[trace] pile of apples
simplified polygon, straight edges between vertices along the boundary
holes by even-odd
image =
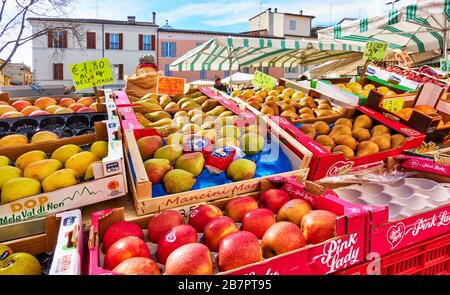
[[[335,236],[336,214],[325,210],[314,210],[310,203],[301,199],[292,199],[284,190],[271,189],[261,194],[259,204],[253,197],[247,196],[237,197],[227,202],[224,215],[220,208],[213,205],[203,205],[192,211],[186,225],[181,214],[172,210],[165,211],[155,216],[148,224],[147,236],[136,223],[122,221],[111,225],[106,231],[103,238],[104,268],[117,273],[133,275],[156,275],[162,272],[169,275],[209,275],[219,272],[229,271],[305,247],[309,244],[321,243]]]
[[[80,113],[91,112],[96,112],[97,104],[91,97],[86,97],[78,99],[78,101],[72,98],[62,98],[59,102],[55,99],[50,97],[41,97],[34,101],[34,103],[26,100],[15,101],[10,105],[4,101],[0,101],[0,119],[34,116],[39,116],[53,114]]]

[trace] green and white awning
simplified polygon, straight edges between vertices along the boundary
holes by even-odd
[[[294,40],[259,38],[225,37],[218,37],[212,39],[188,52],[170,64],[171,71],[232,70],[237,70],[247,67],[269,66],[274,67],[292,67],[302,64],[314,64],[347,56],[361,55],[364,50],[364,45],[353,45],[338,43],[322,42],[302,40]]]
[[[418,0],[417,4],[409,5],[400,9],[395,9],[383,15],[369,18],[365,18],[345,23],[318,31],[319,40],[325,42],[346,42],[344,43],[363,46],[368,41],[383,41],[389,43],[389,48],[394,49],[406,50],[411,53],[431,51],[432,50],[448,48],[447,44],[450,25],[450,0]]]

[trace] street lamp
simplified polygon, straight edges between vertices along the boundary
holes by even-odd
[[[385,3],[385,5],[392,5],[392,10],[394,10],[395,6],[394,8],[395,3],[399,2],[401,0],[395,0]]]

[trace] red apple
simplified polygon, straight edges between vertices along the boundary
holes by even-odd
[[[171,229],[176,226],[184,224],[184,220],[182,215],[178,212],[173,210],[169,210],[160,213],[150,220],[148,224],[148,238],[150,242],[154,243],[158,243],[159,237],[167,231]]]
[[[243,225],[242,230],[250,232],[254,234],[260,239],[262,238],[267,229],[271,226],[276,222],[274,213],[270,210],[265,208],[260,208],[247,213],[242,220]]]
[[[235,223],[232,218],[225,216],[221,216],[223,217],[218,217],[209,222],[205,227],[204,230],[205,245],[212,251],[217,251],[219,247],[220,241],[226,236],[232,233],[239,231],[238,227]]]
[[[317,244],[327,240],[334,237],[335,233],[336,221],[337,215],[329,211],[323,210],[314,210],[304,216],[302,220],[301,227],[302,231],[307,243],[312,244]]]
[[[169,275],[213,275],[213,266],[212,261],[211,254],[209,250],[205,245],[198,243],[191,243],[182,246],[173,251],[168,257],[165,268],[165,273]]]
[[[310,212],[313,208],[307,201],[300,199],[292,199],[283,205],[279,211],[277,215],[277,221],[289,221],[300,227],[303,216]]]
[[[37,110],[32,112],[28,115],[31,116],[38,116],[49,115],[49,113],[45,111],[41,110]]]
[[[240,231],[229,235],[222,239],[219,246],[218,259],[219,271],[226,271],[238,268],[250,264],[262,261],[262,251],[257,237],[252,233],[245,231]]]
[[[83,113],[96,112],[95,109],[94,109],[90,107],[83,107],[79,109],[78,108],[77,113]]]
[[[75,103],[71,104],[68,108],[72,109],[75,113],[76,112],[81,109],[85,107],[83,104],[79,103]]]
[[[141,257],[133,257],[121,262],[112,271],[116,273],[130,275],[159,275],[160,271],[157,265],[154,261],[149,258]]]
[[[288,194],[284,191],[277,189],[271,189],[261,194],[260,201],[261,207],[267,208],[269,209],[276,214],[283,205],[290,200],[290,198]]]
[[[194,243],[198,242],[197,232],[195,230],[192,226],[183,224],[173,227],[170,231],[166,231],[164,234],[160,236],[158,243],[157,254],[157,259],[159,263],[165,264],[168,256],[175,250],[180,247],[186,244]]]
[[[33,105],[28,101],[16,101],[12,103],[11,106],[14,107],[17,111],[21,112],[25,107]]]
[[[284,221],[273,224],[267,231],[266,231],[262,239],[262,249],[264,258],[269,258],[285,253],[304,247],[306,244],[306,242],[301,231],[298,226],[293,223]]]
[[[80,99],[76,102],[82,104],[87,107],[88,107],[95,102],[93,98],[89,97],[84,97]]]
[[[150,258],[150,251],[148,247],[145,242],[141,239],[137,237],[133,236],[129,236],[120,239],[110,246],[107,251],[105,256],[104,265],[106,269],[112,270],[118,265],[122,262],[130,258],[135,257],[143,257]]]
[[[190,213],[189,217],[188,224],[192,226],[197,232],[202,233],[206,225],[207,224],[212,220],[217,217],[222,216],[222,214],[221,210],[217,207],[213,205],[202,205],[197,208]]]
[[[245,214],[258,208],[258,204],[256,200],[254,198],[250,197],[238,197],[229,201],[226,206],[226,215],[230,217],[236,222],[241,222],[243,217]]]
[[[132,222],[120,221],[113,224],[107,228],[104,234],[103,239],[103,251],[106,253],[110,246],[120,239],[126,237],[131,236],[135,236],[141,239],[144,239],[144,234],[141,228],[136,224]]]
[[[65,97],[67,98],[62,98],[59,103],[60,106],[63,107],[67,108],[68,107],[72,104],[76,103],[76,101],[72,98],[71,98]]]

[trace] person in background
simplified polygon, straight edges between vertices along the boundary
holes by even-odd
[[[227,92],[229,92],[229,90],[228,86],[224,84],[221,82],[221,78],[220,77],[216,77],[214,87],[215,88],[220,91]]]
[[[156,65],[154,57],[150,55],[143,55],[143,56],[139,58],[139,64],[136,69],[136,73],[142,71],[146,73],[150,73],[153,72],[157,73],[158,72],[158,68]]]

